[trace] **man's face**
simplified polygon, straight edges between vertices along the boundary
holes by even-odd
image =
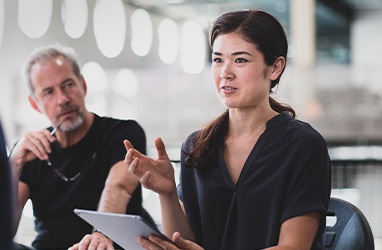
[[[60,126],[60,130],[69,131],[74,129],[81,125],[85,109],[85,103],[84,98],[86,94],[86,84],[83,79],[79,79],[73,71],[71,64],[64,58],[60,56],[45,62],[34,64],[31,69],[30,74],[35,96],[35,101],[38,107],[38,109],[48,117],[54,127],[63,122]]]

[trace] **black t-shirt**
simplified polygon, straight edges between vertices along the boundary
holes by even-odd
[[[287,219],[312,212],[320,212],[321,216],[320,226],[312,249],[322,249],[320,245],[320,237],[325,227],[326,213],[330,196],[330,163],[326,143],[319,133],[308,124],[294,119],[287,113],[281,113],[267,122],[265,132],[260,136],[245,163],[236,185],[233,184],[220,151],[215,164],[203,170],[187,168],[183,166],[186,156],[182,153],[181,160],[182,164],[178,192],[179,198],[183,201],[187,218],[196,236],[196,242],[208,250],[261,249],[277,245],[280,231],[281,224]],[[188,151],[192,142],[191,135],[183,145],[182,149]]]
[[[83,139],[73,146],[66,148],[60,148],[56,141],[51,144],[52,153],[48,156],[53,166],[69,178],[81,173],[74,181],[66,182],[59,177],[52,168],[48,166],[46,162],[36,159],[24,165],[20,180],[28,185],[35,215],[35,227],[38,234],[32,245],[39,249],[66,249],[81,240],[85,234],[91,233],[92,227],[74,214],[73,208],[96,210],[110,169],[116,163],[125,159],[126,150],[123,144],[123,139],[128,139],[136,149],[145,154],[146,150],[146,140],[144,130],[133,120],[123,121],[94,115],[94,121],[90,129]],[[133,214],[143,214],[141,191],[141,187],[139,184],[127,206],[126,213]]]

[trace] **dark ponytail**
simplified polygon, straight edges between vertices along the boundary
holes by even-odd
[[[225,112],[213,121],[191,139],[194,143],[192,145],[192,151],[186,150],[182,152],[187,155],[187,159],[184,163],[184,167],[193,167],[198,169],[207,167],[214,163],[220,148],[226,137],[228,129],[229,114],[228,109]]]
[[[279,22],[271,15],[263,11],[252,10],[246,11],[237,11],[224,14],[216,19],[212,27],[210,34],[210,45],[212,49],[215,39],[222,34],[227,34],[235,32],[241,35],[243,39],[250,43],[254,44],[263,55],[265,64],[269,66],[273,65],[277,58],[284,57],[287,61],[288,43],[284,30]],[[182,152],[188,156],[184,164],[186,167],[203,168],[210,166],[217,158],[218,152],[227,135],[228,128],[229,114],[228,110],[212,122],[192,139],[192,143],[190,149],[186,149]],[[271,97],[269,97],[269,102],[272,109],[278,113],[289,112],[294,119],[295,117],[295,111],[289,106],[285,104],[281,104]],[[276,80],[271,81],[269,93],[272,93],[272,89],[279,84],[280,78],[284,71],[285,67]]]
[[[286,104],[283,104],[278,102],[274,99],[271,97],[269,97],[269,101],[271,108],[275,111],[279,113],[285,112],[289,112],[289,113],[294,119],[296,116],[295,112],[293,108]]]

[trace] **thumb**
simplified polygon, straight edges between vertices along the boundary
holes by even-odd
[[[159,137],[155,139],[155,144],[158,154],[158,159],[164,159],[162,158],[168,159],[168,156],[166,152],[165,146],[161,138]]]
[[[188,247],[190,242],[186,240],[181,237],[179,232],[175,232],[173,235],[172,239],[175,244],[180,248],[185,249]]]

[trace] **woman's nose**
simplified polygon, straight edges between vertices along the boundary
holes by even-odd
[[[228,63],[226,64],[225,64],[220,75],[220,78],[223,79],[232,79],[234,78],[234,74],[232,70],[232,68]]]

